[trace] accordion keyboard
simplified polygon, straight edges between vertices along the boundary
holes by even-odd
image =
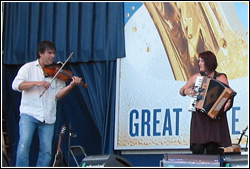
[[[189,111],[196,111],[196,110],[195,106],[198,100],[200,90],[201,90],[202,85],[204,76],[197,76],[196,81],[194,86],[194,90],[196,93],[195,95],[191,97],[191,100],[189,106]]]

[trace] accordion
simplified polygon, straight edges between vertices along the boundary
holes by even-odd
[[[189,107],[189,111],[195,111],[203,113],[206,113],[210,118],[215,119],[218,117],[221,110],[229,99],[235,96],[237,93],[233,90],[227,85],[215,79],[204,76],[197,76],[194,88],[195,93],[197,94],[191,98],[191,101]]]

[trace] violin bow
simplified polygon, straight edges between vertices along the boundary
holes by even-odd
[[[65,65],[72,56],[74,53],[74,51],[73,51],[63,64],[57,72],[52,79],[50,83],[52,83],[56,77],[60,72]],[[45,89],[40,96],[40,97],[44,94],[47,89]]]

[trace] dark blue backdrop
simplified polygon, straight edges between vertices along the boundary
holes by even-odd
[[[123,3],[119,2],[74,2],[70,3],[62,2],[49,3],[39,2],[18,2],[14,3],[10,2],[4,2],[4,8],[3,37],[2,42],[3,46],[2,85],[2,99],[3,111],[6,115],[7,130],[11,149],[11,165],[15,166],[16,150],[19,136],[18,132],[19,108],[21,93],[11,90],[11,84],[19,68],[25,63],[36,59],[36,48],[38,43],[43,40],[49,40],[55,42],[57,49],[56,56],[56,61],[60,61],[64,62],[71,52],[75,52],[67,64],[65,68],[71,70],[73,74],[83,78],[88,85],[88,89],[78,86],[71,91],[69,95],[58,101],[57,119],[53,144],[53,153],[55,153],[57,148],[58,138],[62,125],[66,124],[67,129],[62,140],[62,149],[66,156],[67,161],[68,145],[69,125],[71,125],[72,132],[78,135],[75,137],[71,137],[71,145],[81,145],[85,150],[87,155],[106,154],[114,153],[114,126],[116,79],[116,59],[125,57],[125,53],[123,7]],[[39,145],[37,136],[35,134],[30,153],[31,165],[35,165]],[[71,166],[75,165],[71,157]]]

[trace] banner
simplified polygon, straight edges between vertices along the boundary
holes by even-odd
[[[218,63],[217,71],[226,73],[228,78],[230,87],[237,92],[232,109],[227,112],[227,116],[231,135],[232,143],[237,143],[241,132],[245,129],[248,124],[249,83],[248,74],[248,2],[160,2],[128,3],[124,2],[125,6],[125,31],[126,57],[118,60],[117,67],[116,126],[115,127],[115,150],[143,149],[189,148],[190,126],[191,114],[188,110],[191,98],[187,96],[183,97],[179,94],[179,90],[193,74],[198,72],[197,61],[199,53],[208,50],[212,51],[216,55]],[[242,146],[246,145],[246,138],[242,138]]]

